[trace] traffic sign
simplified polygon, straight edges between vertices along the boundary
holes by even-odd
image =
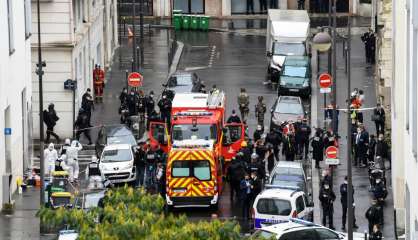
[[[330,88],[332,84],[332,77],[331,75],[327,73],[324,73],[319,76],[319,84],[320,88]]]
[[[331,146],[327,148],[325,152],[326,156],[326,158],[325,163],[329,165],[337,165],[339,164],[338,153],[338,148],[334,146]]]
[[[4,128],[4,135],[8,136],[12,134],[12,129],[10,128]]]
[[[132,87],[138,87],[142,86],[143,78],[143,77],[140,73],[136,72],[131,72],[133,73],[130,73],[127,80],[128,80],[128,85]]]

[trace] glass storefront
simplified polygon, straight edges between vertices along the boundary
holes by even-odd
[[[182,13],[191,14],[204,14],[205,12],[205,0],[174,0],[174,9],[177,10],[181,10],[184,12]]]
[[[247,12],[247,0],[231,0],[231,13],[234,14],[246,14]],[[254,4],[254,12],[259,14],[260,12],[261,14],[260,7],[260,1],[258,0],[253,0]],[[269,0],[267,0],[267,3],[269,3]]]

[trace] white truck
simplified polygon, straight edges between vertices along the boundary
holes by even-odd
[[[268,79],[275,83],[279,82],[280,73],[285,61],[286,56],[303,56],[307,55],[309,46],[307,41],[310,33],[310,19],[307,11],[303,10],[291,10],[269,9],[268,13],[266,43],[266,48],[268,64]]]

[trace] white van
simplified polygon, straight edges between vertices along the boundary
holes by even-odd
[[[99,166],[102,176],[107,180],[113,183],[120,183],[131,182],[136,179],[136,170],[134,164],[134,155],[130,144],[115,144],[113,145],[109,145],[104,148],[101,155]]]
[[[304,192],[295,190],[285,189],[279,189],[266,189],[257,196],[254,202],[252,212],[253,212],[254,228],[257,229],[286,221],[292,218],[298,218],[312,221],[313,215],[313,210],[312,206],[308,206],[307,198]]]

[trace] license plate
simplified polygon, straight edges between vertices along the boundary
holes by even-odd
[[[299,92],[299,89],[289,89],[290,92]]]

